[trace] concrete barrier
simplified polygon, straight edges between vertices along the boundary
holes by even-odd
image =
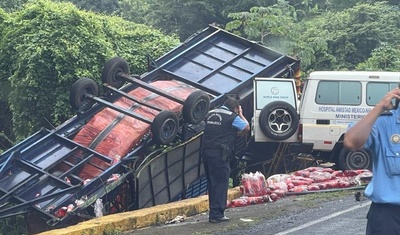
[[[173,219],[177,216],[185,215],[186,216],[192,216],[198,214],[203,213],[208,211],[208,195],[204,195],[196,198],[187,199],[179,201],[138,210],[109,215],[93,219],[71,226],[65,228],[52,230],[38,234],[41,235],[80,235],[85,234],[98,235],[102,235],[108,232],[117,231],[122,232],[147,227],[161,223],[164,223]],[[239,186],[228,190],[228,201],[242,196]]]

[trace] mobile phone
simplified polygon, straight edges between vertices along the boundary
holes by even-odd
[[[395,102],[394,109],[397,110],[399,105],[399,99],[395,99]],[[400,90],[400,83],[398,83],[398,87]]]

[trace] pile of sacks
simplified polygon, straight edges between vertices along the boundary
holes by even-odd
[[[343,171],[339,170],[334,170],[330,168],[316,167],[311,167],[297,171],[291,174],[281,174],[273,175],[265,179],[265,176],[259,172],[242,174],[242,185],[240,186],[243,196],[228,202],[228,207],[237,207],[275,201],[289,194],[297,194],[306,193],[312,191],[317,191],[331,189],[336,189],[353,187],[361,185],[364,183],[363,179],[372,177],[372,172],[368,170],[347,170]]]

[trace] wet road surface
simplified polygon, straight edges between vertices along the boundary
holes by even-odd
[[[206,213],[186,218],[184,222],[169,224],[162,224],[155,226],[122,233],[128,235],[138,234],[145,235],[185,234],[202,235],[210,234],[217,235],[237,235],[241,234],[262,235],[293,235],[302,234],[313,235],[330,234],[353,235],[365,235],[366,215],[369,208],[370,201],[361,195],[360,202],[356,200],[355,193],[364,191],[360,189],[358,190],[346,190],[331,192],[321,192],[303,195],[287,196],[275,202],[226,209],[226,216],[230,217],[232,221],[215,224],[208,223],[208,214]]]

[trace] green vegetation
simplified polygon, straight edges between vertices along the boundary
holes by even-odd
[[[146,55],[157,58],[177,45],[179,41],[173,37],[166,36],[159,31],[140,24],[126,21],[119,17],[107,16],[79,10],[72,3],[57,3],[47,0],[39,0],[28,3],[23,9],[10,13],[0,12],[3,20],[0,26],[2,30],[0,64],[0,87],[10,87],[10,92],[0,99],[0,105],[6,106],[11,115],[1,114],[12,117],[12,125],[3,127],[5,133],[18,139],[23,138],[43,127],[51,128],[58,125],[73,115],[68,102],[69,90],[73,83],[80,77],[91,77],[100,83],[101,70],[105,61],[115,56],[122,57],[129,62],[133,73],[140,74],[146,71],[147,67]]]
[[[279,3],[265,8],[257,7],[251,8],[249,12],[233,13],[229,15],[234,20],[227,24],[226,28],[254,40],[259,41],[278,50],[301,59],[303,71],[307,72],[315,70],[352,70],[358,68],[366,70],[376,70],[387,69],[388,57],[393,60],[390,69],[395,70],[395,65],[398,65],[398,44],[399,30],[398,22],[400,17],[398,7],[382,2],[378,2],[374,4],[357,4],[353,7],[340,11],[328,11],[300,21],[297,17],[298,10],[284,1],[278,1]],[[368,61],[373,50],[380,50],[380,55],[375,51],[374,58]],[[392,47],[381,50],[385,45],[389,45]],[[383,58],[387,63],[379,64]]]

